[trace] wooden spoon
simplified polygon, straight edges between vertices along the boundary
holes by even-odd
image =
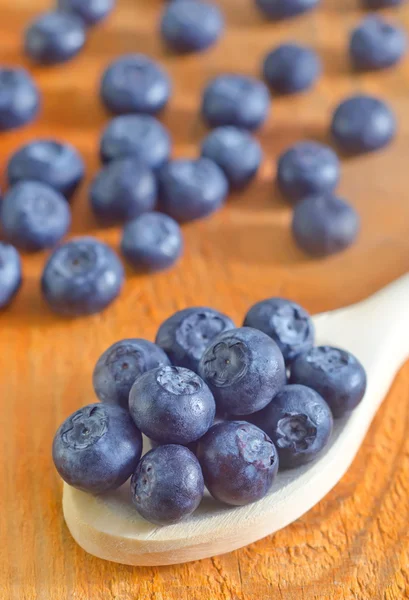
[[[358,451],[373,418],[388,390],[397,371],[409,355],[409,273],[365,301],[347,308],[319,315],[314,318],[318,345],[327,344],[347,349],[357,356],[366,369],[368,376],[368,388],[363,401],[350,416],[337,421],[330,443],[324,454],[312,464],[296,469],[279,473],[269,494],[259,502],[245,507],[234,508],[225,506],[206,496],[198,510],[188,520],[175,525],[160,527],[151,524],[140,517],[130,502],[128,482],[117,491],[101,496],[94,496],[64,485],[63,508],[66,523],[73,537],[84,550],[100,558],[130,565],[161,565],[181,563],[229,552],[267,536],[293,522],[319,502],[343,476]]]

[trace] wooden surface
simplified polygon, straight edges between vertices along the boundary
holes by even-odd
[[[345,54],[346,33],[359,17],[355,0],[322,0],[323,7],[314,14],[280,25],[263,23],[250,0],[220,0],[230,28],[221,43],[203,56],[178,58],[165,54],[155,33],[160,0],[118,0],[118,8],[108,23],[91,33],[87,50],[71,64],[50,69],[32,69],[44,96],[43,113],[36,123],[21,130],[1,135],[1,161],[23,142],[37,136],[55,136],[75,143],[87,159],[89,178],[97,170],[97,139],[107,118],[96,97],[97,83],[105,63],[123,52],[144,51],[161,59],[175,79],[175,94],[163,117],[175,139],[175,156],[195,155],[204,130],[197,117],[198,98],[205,81],[216,73],[229,70],[258,74],[261,56],[279,40],[295,38],[314,45],[324,58],[325,75],[313,92],[291,99],[276,99],[269,122],[259,134],[268,157],[258,180],[246,193],[230,200],[226,209],[209,220],[185,227],[186,255],[178,267],[171,272],[150,277],[129,276],[121,299],[103,315],[71,322],[58,319],[48,312],[39,295],[39,277],[45,256],[28,257],[24,262],[25,284],[14,306],[0,316],[0,598],[6,600],[177,600],[371,599],[394,600],[409,596],[409,482],[409,365],[402,369],[351,470],[330,495],[302,519],[281,532],[243,550],[225,556],[177,567],[155,568],[120,567],[88,556],[74,544],[63,522],[61,508],[61,483],[53,468],[50,455],[51,438],[59,422],[80,405],[93,401],[91,371],[96,358],[109,344],[124,336],[153,336],[161,320],[174,310],[193,304],[207,304],[228,312],[238,323],[251,302],[275,294],[291,297],[315,313],[359,300],[409,269],[408,157],[409,153],[409,69],[407,61],[391,72],[357,76],[350,71]],[[344,161],[340,192],[358,208],[364,221],[360,241],[346,254],[324,261],[309,261],[295,248],[289,233],[290,210],[273,190],[274,162],[278,152],[302,137],[325,139],[331,108],[345,95],[358,89],[388,97],[399,118],[399,135],[392,146],[378,155]],[[28,19],[48,3],[44,0],[0,0],[2,63],[27,64],[21,53],[21,34]],[[118,230],[99,230],[88,210],[85,186],[75,200],[74,234],[92,233],[118,246]],[[396,11],[395,16],[409,25],[408,8]]]

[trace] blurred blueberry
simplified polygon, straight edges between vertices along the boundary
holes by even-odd
[[[58,7],[60,10],[72,13],[80,17],[84,21],[87,26],[92,26],[105,19],[113,9],[115,5],[115,0],[58,0]]]
[[[171,267],[180,257],[183,251],[183,237],[179,226],[170,216],[155,212],[143,214],[126,224],[124,228],[121,243],[121,251],[130,264],[137,270],[158,271]]]
[[[178,2],[172,2],[166,7],[162,16],[160,27],[162,38],[167,46],[177,52],[193,52],[202,51],[213,45],[220,37],[224,28],[224,20],[220,11],[216,5],[212,3],[199,0],[178,0]]]
[[[308,11],[314,8],[319,4],[319,0],[256,0],[256,4],[267,18],[275,20],[293,17]]]
[[[21,260],[18,251],[11,245],[0,241],[0,309],[6,307],[13,299],[20,288],[22,281],[22,277]]]
[[[100,312],[113,302],[119,294],[122,288],[124,280],[124,269],[118,257],[111,248],[104,243],[92,237],[81,237],[73,239],[57,248],[51,255],[46,264],[42,275],[41,284],[44,297],[51,309],[56,313],[67,316],[79,316],[92,314]]]
[[[25,53],[34,61],[41,64],[55,64],[68,61],[79,53],[85,44],[86,40],[86,31],[83,21],[76,15],[60,11],[52,11],[41,15],[34,20],[28,27],[25,33],[24,46]]]
[[[335,196],[310,196],[299,202],[295,208],[292,221],[292,232],[297,245],[308,254],[315,257],[325,257],[343,251],[355,242],[360,230],[360,219],[355,209],[345,201]]]
[[[143,54],[128,54],[117,59],[106,68],[102,78],[100,92],[103,103],[109,111],[115,114],[138,113],[155,114],[161,110],[167,103],[171,93],[171,81],[167,74],[159,64]]]
[[[166,164],[159,172],[159,196],[161,209],[179,222],[186,222],[208,216],[222,207],[228,194],[228,180],[218,165],[207,158],[200,158],[195,160],[182,159],[174,160]]]
[[[21,68],[16,68],[0,67],[0,131],[17,128],[30,122],[35,118],[39,110],[40,102],[40,96],[36,84],[27,71]]]
[[[406,32],[401,28],[375,15],[372,15],[365,18],[354,30],[351,35],[349,46],[349,51],[352,62],[355,67],[360,70],[374,70],[387,68],[397,63],[407,51],[407,39]]]
[[[395,117],[392,111],[386,103],[374,97],[363,95],[357,95],[349,98],[340,103],[334,113],[331,124],[331,134],[338,145],[345,153],[363,153],[377,150],[385,146],[394,138],[397,126]]]
[[[321,62],[316,52],[308,47],[292,43],[285,43],[272,50],[265,58],[263,66],[263,75],[266,82],[273,91],[279,94],[291,94],[307,90],[313,86],[321,74],[322,70]]]
[[[157,196],[157,182],[152,172],[140,159],[130,157],[111,162],[98,173],[91,184],[90,193],[90,199],[93,212],[103,222],[111,224],[126,221],[137,217],[143,213],[152,211],[155,207]]]
[[[261,126],[268,116],[271,101],[268,89],[264,83],[254,78],[236,74],[226,74],[215,77],[206,87],[203,95],[201,113],[206,123],[211,127],[230,125],[252,130],[256,129]]]
[[[277,167],[277,184],[282,194],[288,199],[294,202],[312,194],[330,193],[336,188],[340,177],[340,162],[335,152],[329,147],[314,141],[303,141],[295,144],[279,156]]]
[[[11,188],[6,194],[1,204],[1,217],[2,229],[8,241],[24,251],[33,252],[46,248],[50,248],[57,244],[68,231],[71,224],[71,215],[69,207],[64,197],[58,191],[43,183],[35,181],[21,181]]]
[[[135,157],[145,162],[150,168],[155,170],[160,167],[168,160],[171,150],[171,140],[167,129],[154,117],[147,115],[123,115],[114,118],[109,122],[102,135],[100,145],[100,156],[104,163],[127,157]]]
[[[69,199],[74,193],[84,177],[85,169],[84,162],[80,154],[71,144],[50,139],[37,139],[23,146],[12,155],[7,167],[8,184],[13,185],[23,180],[34,180],[42,182],[57,190]]]
[[[201,150],[201,155],[212,160],[222,169],[228,180],[232,188],[239,189],[245,187],[256,175],[262,161],[263,153],[260,144],[251,134],[244,130],[231,126],[227,126],[217,128],[210,132],[203,142]]]

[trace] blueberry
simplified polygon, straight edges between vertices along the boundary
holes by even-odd
[[[170,364],[168,357],[163,350],[153,343],[143,339],[125,339],[111,345],[100,357],[95,366],[93,374],[93,384],[96,395],[103,403],[116,404],[124,408],[128,408],[129,394],[132,386],[136,379],[142,374],[157,367]]]
[[[322,396],[329,406],[335,418],[341,417],[355,408],[363,398],[366,388],[366,373],[361,363],[350,353],[340,349],[327,346],[320,346],[299,355],[292,364],[291,371],[291,383],[304,385],[313,389]]]
[[[32,252],[52,247],[59,242],[69,229],[71,224],[71,215],[69,207],[64,197],[57,191],[43,183],[35,181],[21,181],[11,188],[5,196],[1,205],[1,216],[2,228],[7,240],[22,250]]]
[[[47,184],[61,193],[69,199],[76,190],[84,177],[85,169],[84,162],[80,154],[71,144],[50,139],[39,139],[28,143],[15,152],[12,156],[7,167],[7,175],[10,186],[22,180],[36,180]]]
[[[303,385],[287,385],[276,395],[270,404],[261,411],[253,416],[253,422],[269,435],[278,450],[280,469],[294,468],[308,463],[315,459],[317,455],[327,444],[331,435],[333,426],[333,418],[329,406],[317,392],[310,388]]]
[[[215,162],[223,170],[232,188],[239,189],[245,187],[255,176],[260,166],[263,155],[261,147],[258,141],[250,134],[246,131],[232,126],[226,126],[217,128],[210,132],[203,142],[201,150],[201,155]]]
[[[67,316],[78,316],[97,313],[107,307],[120,293],[124,279],[124,269],[118,257],[109,246],[92,237],[82,237],[73,239],[54,250],[47,262],[43,272],[41,282],[43,294],[51,309],[59,314]]]
[[[195,160],[181,159],[171,161],[160,170],[159,177],[159,197],[162,210],[176,220],[180,222],[187,222],[208,216],[222,207],[228,194],[228,181],[220,167],[215,163],[207,158],[200,158]]]
[[[197,440],[205,434],[212,425],[215,415],[215,400],[207,385],[196,373],[182,367],[170,366],[161,366],[156,369],[148,371],[136,379],[132,387],[129,398],[129,410],[136,425],[146,436],[162,444],[187,444]]]
[[[83,21],[76,15],[60,11],[52,11],[39,16],[30,24],[25,33],[24,46],[25,53],[34,61],[41,64],[55,64],[68,61],[79,53],[85,44],[86,40],[86,33]]]
[[[165,9],[161,21],[160,27],[162,38],[167,46],[173,50],[179,52],[194,52],[204,50],[211,46],[218,40],[222,33],[224,26],[224,21],[221,13],[217,6],[213,4],[199,0],[178,0],[180,1],[170,3]]]
[[[314,196],[308,197],[298,203],[294,210],[292,222],[292,232],[297,245],[308,254],[317,257],[325,257],[343,251],[356,241],[360,228],[360,218],[355,209],[345,201],[335,196]]]
[[[392,111],[386,103],[374,97],[363,95],[357,95],[344,100],[336,109],[332,119],[331,132],[335,141],[344,152],[351,153],[360,153],[374,151],[386,146],[394,137],[396,132],[396,120]]]
[[[105,71],[102,78],[100,92],[102,100],[107,109],[115,114],[137,113],[154,114],[160,111],[167,104],[171,91],[171,85],[169,77],[159,64],[143,54],[130,54],[123,56],[111,63]]]
[[[214,498],[227,504],[238,506],[245,505],[261,499],[268,493],[278,470],[278,458],[277,451],[272,441],[263,431],[254,425],[243,421],[232,421],[215,424],[206,435],[199,441],[197,454],[203,473],[206,486]]]
[[[169,216],[159,213],[152,212],[143,214],[126,224],[124,228],[121,243],[121,250],[123,254],[133,267],[139,270],[158,271],[169,268],[179,259],[183,252],[183,239],[179,225]]]
[[[247,313],[244,322],[244,326],[253,328],[262,331],[276,342],[280,349],[286,362],[291,362],[298,354],[311,348],[314,343],[315,332],[313,323],[311,318],[307,311],[294,302],[281,298],[270,298],[254,304]]]
[[[90,192],[90,200],[94,214],[101,220],[109,224],[126,221],[139,216],[145,212],[152,211],[155,207],[157,196],[157,185],[155,177],[149,167],[139,159],[131,157],[111,162],[97,174],[91,185]]]
[[[352,62],[355,67],[360,70],[373,70],[387,68],[397,63],[403,56],[407,49],[407,37],[405,31],[401,28],[394,25],[375,15],[372,15],[365,18],[352,33],[349,45],[349,51]]]
[[[7,130],[16,128],[31,122],[36,116],[39,110],[40,100],[39,92],[36,85],[27,71],[21,68],[14,68],[0,67],[0,130]]]
[[[91,26],[105,19],[113,9],[115,5],[115,0],[58,0],[58,8],[63,11],[69,12],[76,15],[82,19],[87,26]]]
[[[131,480],[131,490],[132,500],[137,510],[146,520],[159,525],[175,524],[195,512],[201,501],[204,493],[204,484],[203,477],[199,462],[193,453],[185,447],[178,445],[165,445],[150,451],[142,458]]]
[[[160,167],[168,160],[171,150],[171,140],[168,132],[162,124],[152,116],[146,115],[122,115],[111,120],[101,136],[100,155],[104,163],[127,157],[134,157],[144,161],[150,168],[155,169]]]
[[[331,192],[337,187],[340,176],[340,162],[334,151],[328,146],[312,141],[304,141],[297,143],[279,156],[277,168],[277,185],[284,196],[294,202],[312,194],[319,194]]]
[[[142,448],[142,436],[130,417],[129,412],[117,406],[96,403],[84,407],[78,410],[65,420],[56,432],[53,443],[53,458],[55,466],[62,479],[70,485],[84,491],[98,494],[118,488],[132,475],[140,459]]]
[[[403,3],[404,0],[362,0],[363,5],[367,8],[371,9],[375,9],[387,7],[392,7],[397,6]]]
[[[204,91],[201,110],[203,118],[209,126],[214,127],[226,125],[231,125],[251,130],[256,129],[266,120],[270,109],[270,97],[268,89],[263,82],[251,77],[234,74],[225,74],[214,78],[207,86]]]
[[[155,341],[167,354],[173,364],[185,367],[196,372],[198,371],[199,362],[204,352],[216,336],[225,331],[236,328],[233,321],[224,314],[210,308],[198,307],[192,307],[177,312],[163,322],[158,331]]]
[[[13,246],[3,242],[0,242],[0,308],[4,308],[10,303],[20,288],[22,282],[21,261],[19,254]]]
[[[247,415],[262,409],[270,402],[272,398],[284,385],[286,381],[285,366],[283,356],[277,344],[263,332],[247,327],[229,330],[217,336],[208,347],[200,360],[199,373],[213,393],[219,410],[231,415]]]
[[[266,82],[275,93],[282,94],[291,94],[307,90],[312,87],[321,74],[322,70],[321,62],[315,51],[307,47],[292,43],[285,43],[272,50],[265,58],[263,66],[263,75]]]
[[[273,20],[288,18],[301,14],[315,8],[318,4],[320,0],[256,0],[256,4],[266,17]]]

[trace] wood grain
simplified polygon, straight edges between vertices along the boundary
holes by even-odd
[[[0,491],[0,598],[6,600],[180,600],[371,599],[393,600],[409,597],[409,439],[409,364],[400,373],[352,468],[333,492],[310,513],[285,530],[243,550],[221,557],[177,567],[155,568],[122,567],[91,558],[75,545],[62,522],[61,485],[49,457],[51,440],[58,423],[80,405],[93,400],[90,376],[93,364],[105,346],[122,337],[137,335],[152,338],[160,321],[173,311],[191,304],[208,304],[228,312],[239,323],[249,304],[268,295],[279,294],[294,298],[315,313],[359,300],[409,269],[409,203],[407,199],[409,140],[409,63],[384,73],[357,76],[350,71],[344,50],[347,32],[360,15],[355,0],[324,0],[318,12],[280,25],[263,23],[250,0],[218,0],[227,15],[228,32],[219,45],[202,56],[175,58],[164,51],[155,33],[161,0],[118,0],[118,8],[108,23],[91,32],[87,50],[73,62],[58,68],[31,68],[44,95],[42,118],[27,128],[1,135],[2,161],[23,142],[38,136],[53,136],[73,142],[87,158],[89,179],[98,167],[96,147],[100,131],[108,117],[98,102],[96,91],[102,69],[109,60],[124,52],[143,51],[160,58],[175,79],[175,95],[162,117],[175,138],[175,156],[194,156],[204,129],[197,116],[198,99],[205,81],[216,73],[232,70],[257,74],[262,55],[280,40],[296,38],[317,47],[324,59],[326,73],[313,92],[295,98],[275,99],[271,117],[260,135],[267,157],[260,176],[247,192],[230,200],[227,207],[213,218],[184,228],[187,252],[180,265],[168,273],[142,277],[129,274],[123,297],[103,315],[75,321],[62,321],[49,313],[41,300],[38,280],[46,255],[30,256],[24,260],[25,283],[15,305],[0,316]],[[325,261],[309,261],[294,246],[288,228],[291,211],[275,192],[273,184],[275,156],[290,143],[302,137],[326,139],[329,114],[340,98],[359,89],[388,98],[399,118],[399,135],[391,147],[377,155],[344,161],[340,192],[360,210],[363,222],[359,243],[346,253]],[[0,0],[3,64],[27,64],[21,53],[21,34],[28,20],[48,3],[44,0]],[[73,233],[92,233],[118,246],[119,230],[99,230],[88,209],[86,185],[75,200]],[[394,16],[409,25],[409,9],[401,8]]]

